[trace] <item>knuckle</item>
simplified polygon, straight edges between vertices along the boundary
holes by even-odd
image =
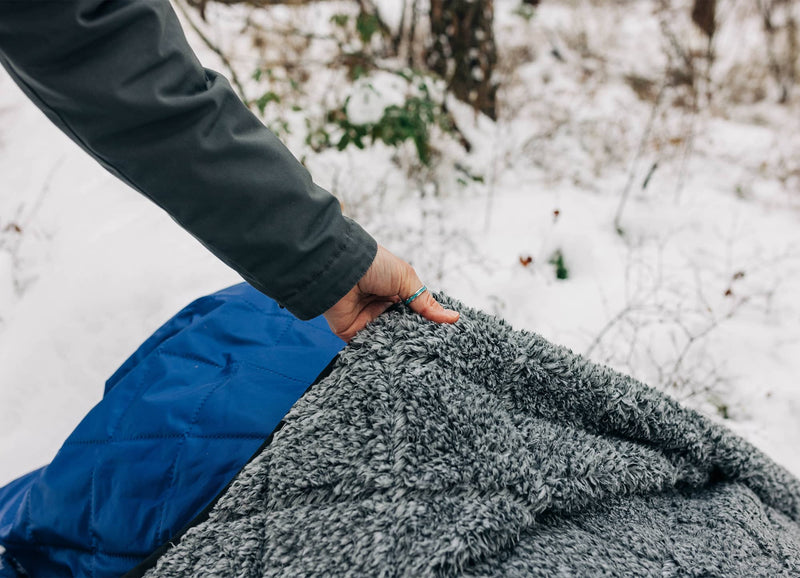
[[[430,292],[426,290],[414,301],[418,301],[418,310],[422,313],[428,312],[436,308],[437,303],[434,298],[430,294]]]

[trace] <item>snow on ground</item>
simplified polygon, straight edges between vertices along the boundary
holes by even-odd
[[[102,396],[104,381],[151,332],[192,299],[238,281],[237,276],[216,260],[160,210],[107,173],[49,123],[4,74],[0,76],[0,238],[0,485],[49,461],[76,424]]]
[[[315,152],[305,141],[305,123],[350,98],[347,113],[362,123],[380,116],[380,107],[402,102],[402,83],[385,71],[351,85],[339,73],[309,64],[313,80],[291,93],[277,70],[268,82],[249,79],[256,65],[276,55],[254,50],[240,31],[248,11],[211,6],[207,34],[230,52],[251,99],[267,88],[283,91],[281,102],[267,105],[264,120],[278,130],[320,183],[339,196],[345,209],[391,250],[411,261],[427,284],[600,361],[640,378],[733,428],[800,476],[800,199],[800,116],[796,102],[779,106],[772,95],[753,103],[730,93],[696,112],[678,103],[680,88],[665,91],[660,101],[653,94],[667,62],[653,3],[546,3],[528,21],[516,13],[516,0],[497,0],[496,17],[503,79],[501,119],[495,124],[450,100],[448,104],[473,149],[469,155],[445,135],[436,135],[437,160],[430,169],[415,164],[413,148],[382,145]],[[0,484],[48,461],[88,409],[100,399],[104,381],[152,331],[190,300],[238,280],[157,208],[108,175],[49,124],[4,75],[0,78]],[[714,83],[744,91],[731,75],[759,51],[721,26]],[[299,23],[320,32],[345,4],[331,1],[312,13],[280,6],[268,14],[271,26]],[[326,60],[332,46],[323,40],[302,48],[309,63]],[[190,33],[188,37],[208,66],[221,69],[219,60]],[[567,279],[558,279],[553,261],[559,254]],[[625,190],[629,193],[616,231],[615,220]],[[279,55],[295,54],[289,43],[275,48]]]

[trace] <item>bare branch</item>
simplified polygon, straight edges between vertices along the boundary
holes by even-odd
[[[226,67],[230,75],[230,79],[237,91],[242,101],[247,105],[248,101],[245,91],[230,61],[222,50],[208,38],[200,28],[194,21],[189,12],[180,0],[175,0],[174,4],[176,5],[190,26],[204,43],[209,48],[219,56],[222,62]],[[204,9],[205,2],[201,5]]]

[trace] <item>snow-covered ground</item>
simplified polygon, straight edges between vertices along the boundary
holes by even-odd
[[[429,285],[600,361],[638,377],[730,426],[800,476],[800,179],[800,118],[797,94],[785,105],[769,92],[761,99],[750,98],[736,71],[758,64],[757,34],[746,29],[752,15],[741,13],[741,26],[720,26],[716,61],[709,78],[718,95],[697,107],[686,106],[679,86],[657,91],[670,60],[653,3],[545,3],[529,20],[518,14],[516,0],[496,0],[496,27],[501,56],[501,115],[496,124],[451,100],[448,105],[473,148],[468,154],[447,135],[434,136],[438,157],[430,169],[414,163],[413,149],[382,145],[315,152],[305,143],[304,122],[351,95],[348,113],[365,121],[389,104],[402,102],[404,84],[385,71],[351,85],[339,73],[317,68],[300,91],[266,107],[265,121],[291,130],[283,135],[320,184],[337,193],[346,209],[392,251],[410,260]],[[65,437],[102,394],[104,380],[156,328],[191,299],[238,281],[237,277],[155,207],[107,174],[47,121],[4,75],[0,75],[0,484],[49,461]],[[254,68],[270,55],[252,49],[240,31],[247,11],[212,6],[206,33],[230,53],[251,99],[286,83],[249,79]],[[272,24],[293,23],[319,31],[346,5],[332,2],[312,13],[280,7],[269,14]],[[207,65],[221,70],[219,60],[189,31],[190,40]],[[689,48],[700,42],[677,17],[669,23]],[[331,46],[304,46],[309,63],[325,57]],[[567,277],[558,280],[552,259],[559,254]],[[628,195],[616,228],[615,220],[625,190]]]

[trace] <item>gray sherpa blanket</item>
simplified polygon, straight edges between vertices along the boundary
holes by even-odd
[[[462,313],[456,325],[435,325],[404,308],[392,308],[362,332],[344,349],[331,374],[312,388],[291,411],[275,439],[238,476],[204,522],[190,530],[146,575],[156,576],[800,576],[800,482],[740,438],[634,379],[594,364],[532,333],[513,330],[507,323],[439,294],[442,303]]]

